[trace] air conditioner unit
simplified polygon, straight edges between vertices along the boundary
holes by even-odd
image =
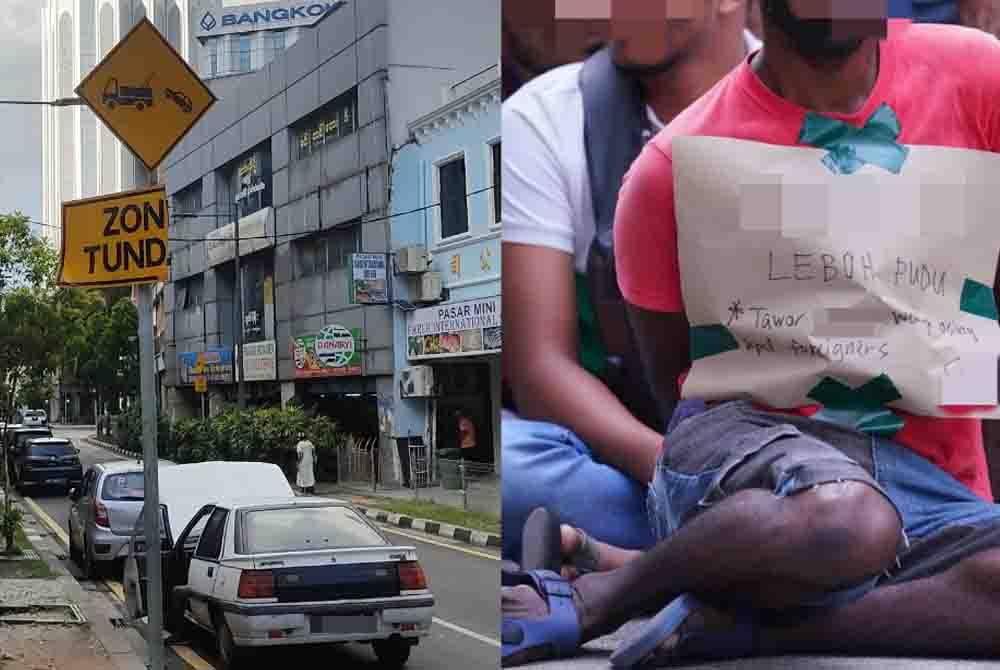
[[[397,259],[399,272],[405,274],[418,274],[428,271],[429,261],[426,245],[414,245],[399,249],[397,252]]]
[[[423,366],[415,366],[404,368],[400,370],[400,384],[402,397],[430,397],[435,395],[433,368],[425,365]]]
[[[419,279],[419,300],[422,302],[433,302],[440,301],[442,297],[443,286],[441,274],[437,272],[425,272]]]

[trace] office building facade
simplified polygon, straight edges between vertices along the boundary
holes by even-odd
[[[163,292],[165,327],[163,409],[174,418],[199,414],[204,400],[194,387],[195,374],[208,376],[207,411],[237,400],[237,376],[241,367],[249,404],[269,405],[297,401],[337,420],[343,430],[374,445],[376,476],[385,482],[394,478],[390,436],[379,429],[379,408],[390,406],[395,396],[394,316],[402,308],[394,293],[399,282],[390,234],[393,164],[401,147],[412,141],[409,122],[440,106],[443,93],[454,83],[498,62],[499,5],[491,0],[440,0],[432,14],[419,4],[392,0],[368,0],[364,2],[272,4],[267,6],[318,13],[316,23],[299,27],[295,42],[254,73],[208,79],[219,100],[165,161],[166,186],[171,200],[171,280]],[[236,31],[222,34],[224,40],[276,14],[238,8],[228,14],[212,9],[212,20]],[[200,24],[208,9],[190,15]],[[238,224],[241,244],[234,243]]]

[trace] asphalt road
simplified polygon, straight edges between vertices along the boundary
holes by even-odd
[[[430,633],[413,651],[406,667],[410,670],[436,670],[444,668],[493,669],[499,667],[499,562],[493,552],[433,538],[421,539],[419,531],[403,531],[392,526],[382,526],[394,544],[415,546],[436,599],[435,622]],[[380,666],[368,645],[351,645],[329,647],[278,648],[255,653],[252,667],[271,668],[290,663],[307,667],[332,666],[374,670]],[[186,648],[170,653],[169,670],[203,670],[218,666],[211,636],[190,640],[191,655]],[[84,469],[95,463],[123,459],[115,453],[91,446],[82,439],[93,434],[94,428],[54,427],[54,435],[71,438],[80,449]],[[68,499],[59,492],[39,492],[31,496],[65,531],[68,519]],[[79,570],[72,566],[73,575],[80,576]],[[177,655],[178,651],[187,658],[187,662]]]

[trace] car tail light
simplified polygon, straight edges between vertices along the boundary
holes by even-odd
[[[95,505],[95,525],[105,528],[110,528],[110,522],[107,508],[98,500]]]
[[[407,561],[405,562],[400,562],[398,566],[401,590],[422,590],[427,589],[427,581],[423,570],[418,561]]]
[[[238,597],[247,599],[264,598],[270,598],[274,597],[274,579],[272,571],[266,570],[247,570],[242,572],[240,579],[238,590]]]

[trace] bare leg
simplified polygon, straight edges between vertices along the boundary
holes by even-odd
[[[671,537],[615,570],[584,575],[572,582],[583,642],[614,630],[637,614],[657,609],[684,592],[760,591],[761,582],[775,585],[763,592],[761,606],[775,607],[859,581],[886,568],[894,558],[900,531],[899,518],[889,502],[871,487],[854,481],[820,486],[791,497],[778,497],[764,490],[745,490],[728,498],[696,517]],[[788,583],[800,585],[790,591]]]
[[[851,605],[830,610],[794,627],[771,628],[759,632],[760,653],[838,653],[931,655],[996,656],[1000,650],[1000,549],[991,549],[969,557],[947,571],[931,577],[877,589]]]

